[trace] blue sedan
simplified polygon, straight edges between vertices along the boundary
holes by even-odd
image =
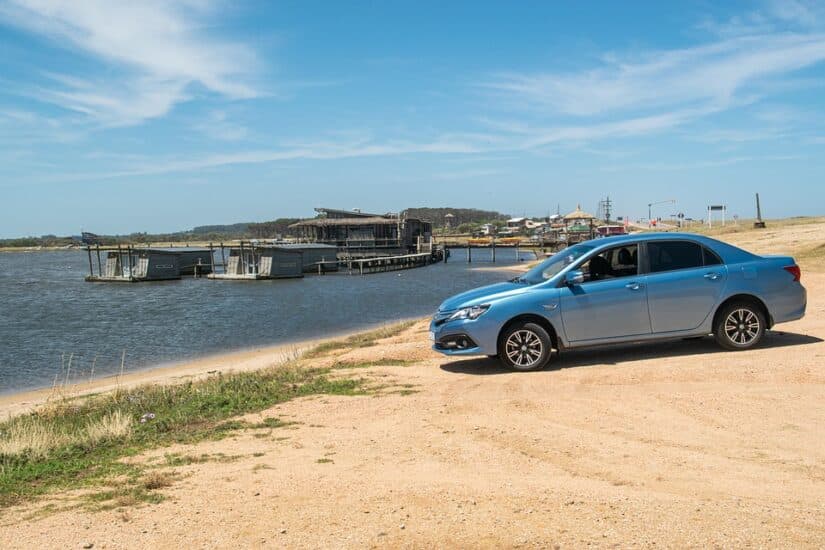
[[[776,324],[803,318],[806,307],[806,291],[800,282],[801,272],[793,258],[784,256],[759,256],[711,238],[692,234],[660,233],[611,237],[579,243],[552,256],[523,275],[508,282],[487,286],[453,296],[442,303],[429,326],[434,350],[450,356],[488,355],[497,357],[508,367],[523,371],[539,369],[549,364],[554,350],[581,348],[598,345],[698,337],[712,334],[725,350],[745,350],[757,345],[767,331]]]

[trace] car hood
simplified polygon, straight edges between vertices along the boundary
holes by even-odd
[[[468,306],[477,305],[508,296],[525,292],[530,286],[522,283],[504,282],[473,289],[453,296],[444,301],[439,307],[439,311],[449,311]]]

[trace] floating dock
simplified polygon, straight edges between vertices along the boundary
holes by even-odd
[[[208,249],[188,248],[164,248],[136,247],[130,246],[86,246],[90,273],[85,279],[89,282],[141,282],[175,280],[179,279],[184,275],[196,276],[209,273],[213,270],[212,252]]]
[[[224,280],[236,280],[243,281],[290,278],[299,278],[304,276],[303,254],[301,250],[289,249],[280,246],[247,242],[242,241],[236,246],[227,247],[220,245],[221,264],[224,272],[213,272],[208,275],[209,279]]]
[[[88,246],[89,275],[85,279],[90,282],[138,282],[176,280],[183,276],[206,277],[216,280],[252,281],[303,277],[305,273],[323,274],[345,270],[350,274],[366,274],[423,267],[444,260],[446,252],[443,248],[429,246],[430,251],[407,254],[372,257],[353,257],[341,252],[337,246],[318,243],[263,243],[256,241],[240,241],[235,244],[214,246],[210,244],[208,249],[187,248],[161,248],[122,246]]]

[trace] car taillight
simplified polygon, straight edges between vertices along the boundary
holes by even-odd
[[[801,271],[800,267],[796,265],[788,266],[783,268],[794,277],[794,282],[799,282],[801,278]]]

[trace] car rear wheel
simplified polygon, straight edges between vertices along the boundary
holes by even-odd
[[[499,343],[499,358],[505,366],[518,371],[528,371],[541,369],[549,362],[552,352],[552,341],[546,330],[538,324],[532,323],[519,323],[512,324],[503,334]]]
[[[758,344],[763,337],[766,329],[766,321],[765,316],[761,309],[749,303],[740,303],[728,304],[718,315],[714,332],[717,342],[724,348],[730,350],[742,350],[749,349]]]

